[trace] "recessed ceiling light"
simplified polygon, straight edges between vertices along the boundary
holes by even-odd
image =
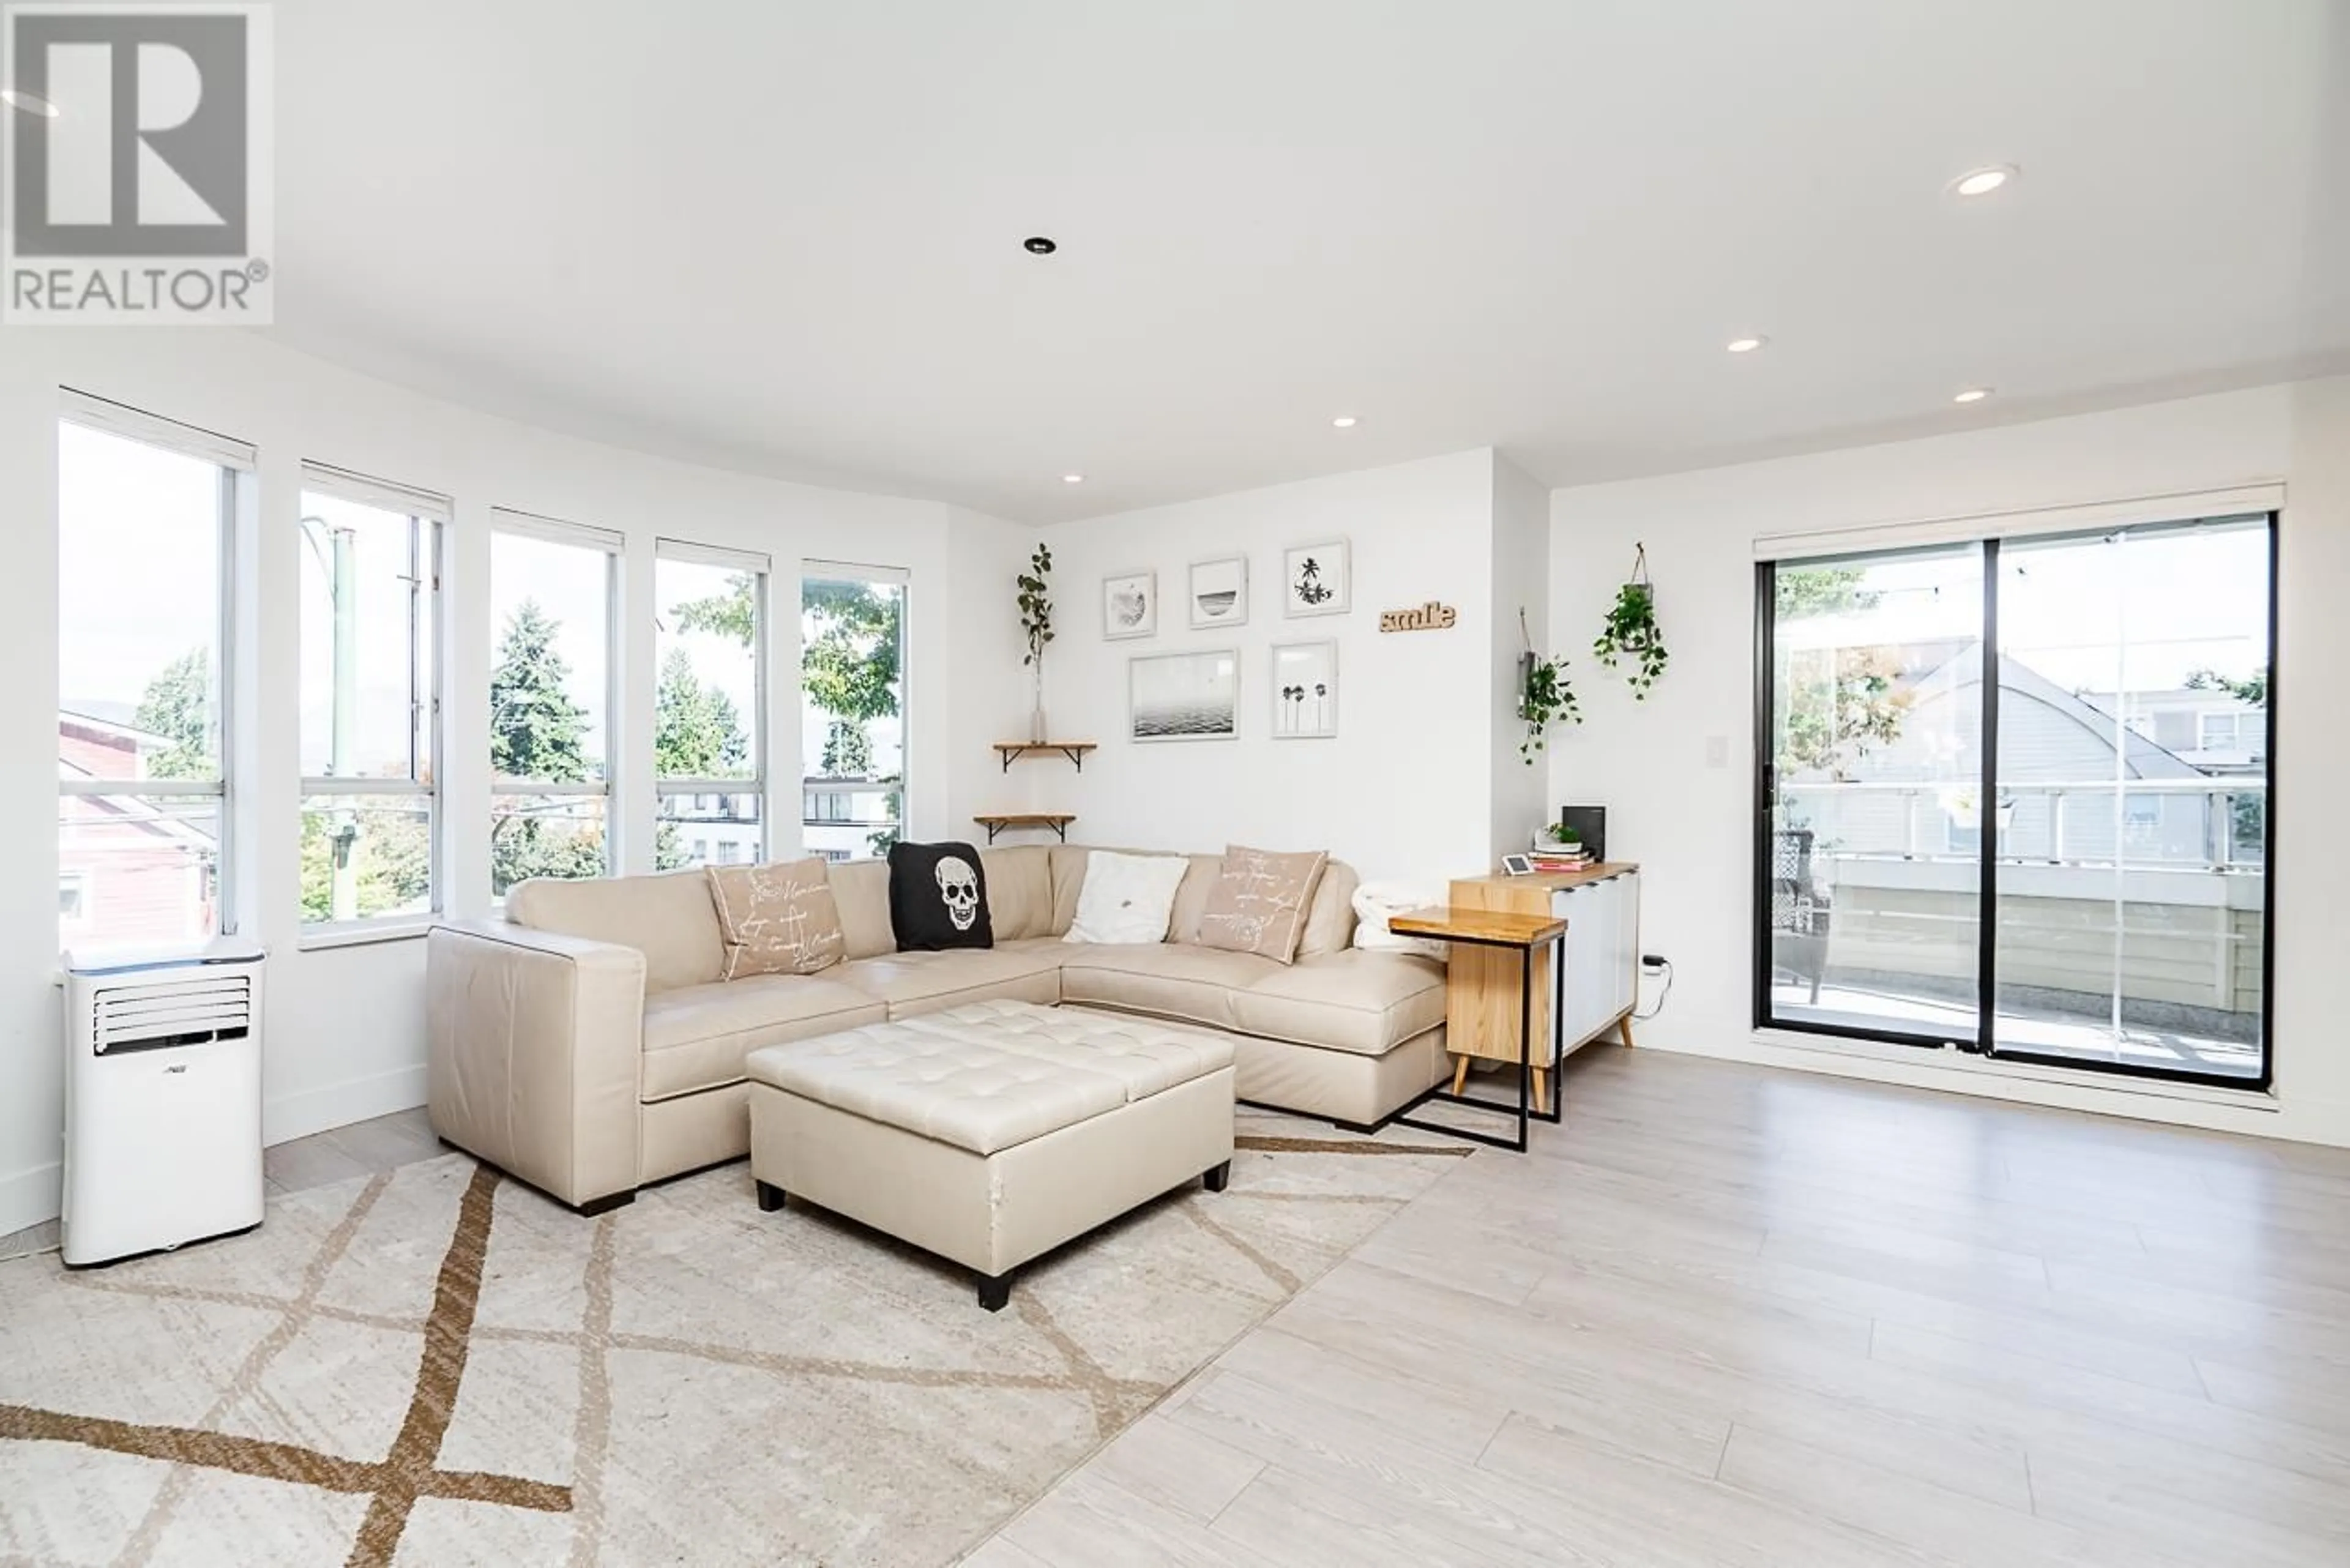
[[[24,112],[46,118],[54,119],[59,117],[60,109],[47,100],[36,95],[15,88],[0,88],[0,103],[5,103]]]
[[[2020,171],[2015,166],[2003,164],[1985,167],[1968,171],[1951,182],[1949,189],[1952,193],[1963,197],[1980,196],[1997,191],[2012,181]]]
[[[1727,351],[1735,354],[1749,353],[1759,349],[1768,343],[1768,337],[1759,335],[1748,335],[1731,339],[1726,346]]]
[[[1075,485],[1083,483],[1085,477],[1082,473],[1071,472],[1066,473],[1062,476],[1064,483]]]
[[[1334,417],[1332,423],[1334,427],[1341,429],[1353,428],[1357,422],[1357,417],[1351,415],[1342,415]]]
[[[1057,249],[1057,244],[1050,236],[1034,235],[1026,238],[1022,242],[1024,249],[1032,254],[1042,256],[1053,254]]]
[[[1969,404],[1981,401],[1990,396],[1992,389],[1981,387],[1964,389],[1954,395],[1953,401],[1960,404]]]

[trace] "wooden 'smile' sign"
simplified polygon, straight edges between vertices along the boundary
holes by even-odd
[[[1457,622],[1457,609],[1436,601],[1430,601],[1416,608],[1381,612],[1378,628],[1381,633],[1425,630],[1451,629]]]

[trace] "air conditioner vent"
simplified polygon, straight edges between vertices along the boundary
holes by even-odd
[[[252,977],[242,972],[198,972],[184,977],[161,978],[97,987],[91,997],[91,1044],[96,1054],[183,1046],[246,1037],[252,1027]]]

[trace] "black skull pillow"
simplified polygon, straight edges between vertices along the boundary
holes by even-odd
[[[990,948],[993,945],[983,868],[979,853],[969,844],[950,842],[926,845],[899,843],[889,850],[889,900],[892,923],[899,950],[933,950],[962,948]]]

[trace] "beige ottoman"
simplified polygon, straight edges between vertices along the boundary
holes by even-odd
[[[1178,1033],[1139,1020],[998,1000],[760,1049],[749,1054],[752,1168],[762,1210],[775,1210],[792,1194],[975,1270],[981,1305],[1000,1311],[1019,1266],[1196,1177],[1216,1192],[1227,1182],[1233,1145],[1234,1075],[1230,1041],[1196,1031]]]

